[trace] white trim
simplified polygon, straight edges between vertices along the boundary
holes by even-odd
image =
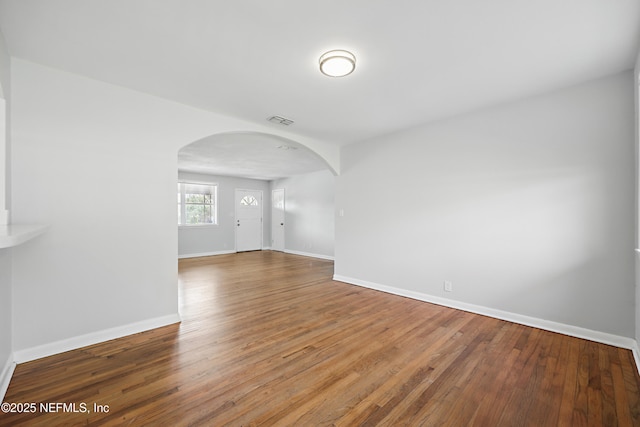
[[[49,356],[107,341],[180,322],[180,315],[177,313],[170,315],[146,320],[126,325],[95,332],[62,340],[14,352],[14,359],[16,363],[23,363]]]
[[[631,348],[633,354],[637,369],[640,375],[640,349],[638,346],[638,344],[636,340],[635,344],[632,349]]]
[[[183,259],[203,257],[222,255],[238,253],[237,252],[236,250],[226,250],[224,251],[218,251],[201,253],[185,254],[178,255],[178,259]],[[266,250],[264,251],[271,250],[271,248],[269,247],[264,247],[260,250]]]
[[[286,249],[285,248],[284,253],[303,256],[329,260],[333,261],[335,257],[319,254],[305,252]]]
[[[203,185],[218,186],[220,182],[216,181],[197,180],[183,179],[178,179],[177,183],[184,184],[194,184]],[[185,172],[183,171],[178,171],[181,172]]]
[[[203,223],[201,224],[178,224],[178,229],[180,230],[195,229],[205,229],[209,228],[213,229],[221,226],[218,224],[213,224]]]
[[[178,255],[178,259],[194,258],[201,257],[205,257],[219,255],[229,254],[236,253],[236,251],[234,250],[227,250],[223,251],[207,252],[203,253],[183,254]]]
[[[275,240],[274,235],[278,234],[280,229],[282,233],[281,245],[275,250],[284,252],[286,245],[286,225],[285,227],[286,219],[286,189],[284,188],[271,188],[271,243],[273,247],[275,244]],[[277,192],[282,192],[282,209],[277,208],[274,202],[274,196]],[[276,218],[279,217],[278,212],[282,212],[282,221],[277,221]]]
[[[14,371],[16,366],[16,364],[13,359],[13,358],[10,354],[6,363],[0,374],[0,402],[2,402],[7,391]]]
[[[384,285],[334,274],[333,280],[339,281],[389,293],[435,304],[491,317],[558,333],[627,349],[634,351],[637,368],[640,372],[638,345],[634,339],[579,327],[527,316],[467,303],[434,296],[422,293]]]
[[[13,225],[0,225],[0,249],[14,247],[26,242],[42,234],[48,230],[49,226],[47,225],[11,224]]]

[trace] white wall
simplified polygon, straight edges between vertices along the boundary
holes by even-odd
[[[10,129],[10,108],[11,80],[10,75],[11,59],[3,36],[0,32],[0,225],[9,223],[10,193],[10,164],[9,164],[11,140]]]
[[[575,88],[408,131],[344,148],[344,174],[336,180],[336,208],[346,212],[336,223],[336,273],[442,296],[442,280],[453,280],[451,298],[630,337],[634,336],[633,243],[633,126],[631,73],[627,73]],[[13,250],[13,350],[23,350],[145,320],[174,315],[177,310],[177,275],[178,233],[176,225],[175,193],[178,149],[211,134],[238,131],[276,132],[266,128],[23,61],[12,59],[12,195],[14,222],[51,223],[50,232]],[[142,184],[143,193],[132,191],[132,183]]]
[[[4,388],[8,379],[9,371],[9,366],[12,361],[12,354],[13,350],[12,343],[12,249],[0,249],[0,402],[4,394]],[[9,97],[10,87],[10,58],[2,34],[0,34],[0,98],[5,99]],[[5,146],[4,145],[6,134],[0,135],[0,211],[4,206],[6,172],[5,155]]]
[[[635,214],[636,216],[636,243],[635,247],[640,249],[640,51],[637,57],[634,73],[635,99],[635,137],[636,157],[636,186],[635,190],[636,210]],[[637,343],[640,343],[640,251],[637,251],[635,255],[636,288],[635,289],[636,294],[635,305],[635,338]]]
[[[259,190],[263,192],[263,247],[267,248],[271,239],[270,221],[271,215],[269,181],[232,177],[207,175],[183,172],[179,172],[179,179],[193,182],[218,183],[218,225],[214,226],[191,227],[185,226],[179,227],[178,234],[178,253],[180,257],[212,255],[231,252],[235,252],[235,189]]]
[[[162,201],[169,198],[175,203],[176,153],[169,150],[167,139],[176,134],[161,123],[172,120],[170,109],[154,99],[13,59],[13,218],[15,222],[52,224],[50,230],[39,238],[14,249],[14,344],[17,351],[144,320],[177,315],[177,278],[175,253],[169,245],[176,245],[175,206]],[[161,135],[161,129],[167,129],[170,136]]]
[[[11,284],[11,264],[12,258],[10,249],[0,249],[0,402],[4,396],[5,388],[8,384],[11,365],[13,361],[12,332],[12,314],[11,303],[12,299]]]
[[[634,132],[632,74],[628,72],[576,87],[428,125],[342,148],[342,172],[336,182],[336,209],[344,209],[344,216],[336,221],[336,275],[532,317],[630,338],[634,337]],[[453,282],[453,292],[446,293],[442,290],[445,279]]]
[[[43,355],[67,346],[87,344],[86,336],[105,337],[103,332],[134,325],[152,325],[176,318],[178,237],[176,208],[177,154],[181,147],[212,134],[242,131],[271,133],[306,144],[310,142],[275,129],[204,111],[14,58],[12,62],[12,198],[14,223],[50,223],[50,230],[41,237],[14,249],[13,273],[14,351],[22,357]],[[311,144],[323,148],[320,140]]]
[[[5,98],[9,98],[10,92],[10,81],[11,83],[10,74],[11,60],[9,52],[3,35],[0,31],[0,97]]]
[[[335,211],[334,207],[335,189],[335,177],[329,170],[326,170],[272,181],[271,189],[285,189],[285,251],[295,253],[330,258],[334,258],[335,224]]]

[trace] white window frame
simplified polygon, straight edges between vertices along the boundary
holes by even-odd
[[[218,183],[191,181],[178,181],[177,195],[180,197],[178,204],[180,211],[178,217],[178,227],[187,227],[191,228],[196,227],[218,227]],[[184,221],[186,218],[185,187],[187,185],[195,185],[211,187],[212,191],[212,196],[213,202],[211,203],[212,209],[213,223],[205,223],[189,224],[179,222]]]

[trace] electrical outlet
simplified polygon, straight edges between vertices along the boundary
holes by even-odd
[[[448,292],[452,292],[453,290],[452,282],[450,281],[444,281],[444,291]]]

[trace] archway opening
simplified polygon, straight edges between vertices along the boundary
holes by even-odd
[[[243,250],[244,244],[238,241],[243,218],[237,217],[241,206],[237,206],[236,194],[240,191],[255,191],[262,204],[260,249],[275,250],[328,259],[333,259],[334,236],[334,210],[335,172],[326,160],[306,146],[296,141],[276,135],[257,132],[228,132],[208,136],[187,145],[178,151],[178,217],[183,220],[187,215],[187,208],[203,213],[201,223],[197,214],[179,224],[178,253],[180,258],[184,258],[232,253]],[[203,204],[198,206],[187,206],[189,200]],[[279,198],[277,205],[272,202],[276,193]],[[191,189],[193,193],[185,193],[185,188]],[[251,248],[257,248],[255,242]]]

